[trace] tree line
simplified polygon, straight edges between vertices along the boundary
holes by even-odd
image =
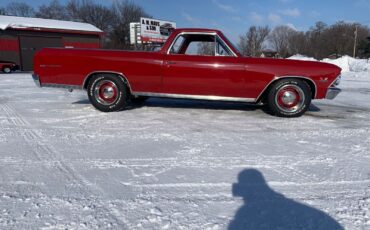
[[[298,31],[288,26],[278,26],[271,30],[268,26],[262,27],[251,26],[246,33],[240,36],[239,48],[244,56],[253,56],[257,57],[261,55],[264,50],[269,49],[274,50],[283,58],[296,54],[304,55],[318,59],[322,59],[330,56],[337,57],[345,55],[353,56],[354,51],[356,56],[363,57],[370,57],[370,42],[369,44],[370,29],[365,25],[341,21],[329,26],[322,22],[318,22],[306,32]]]
[[[131,0],[114,0],[110,6],[103,5],[90,0],[70,0],[65,4],[61,4],[58,0],[54,0],[49,3],[42,5],[36,9],[24,2],[13,2],[4,7],[0,7],[0,14],[4,15],[26,17],[34,17],[48,19],[64,20],[89,23],[94,25],[106,33],[104,37],[103,45],[105,48],[126,49],[130,49],[130,33],[129,22],[139,22],[141,17],[150,17],[141,6],[137,5]]]
[[[267,49],[275,50],[281,57],[288,57],[295,54],[300,54],[320,59],[332,56],[353,55],[354,49],[357,56],[366,57],[370,57],[370,44],[368,38],[370,35],[370,29],[365,25],[341,21],[332,25],[328,25],[322,22],[318,22],[306,32],[298,31],[288,26],[278,26],[271,30],[268,26],[252,26],[240,37],[238,45],[243,55],[248,56],[257,57],[261,56],[262,52]],[[0,14],[7,15],[27,17],[37,17],[41,18],[73,21],[91,23],[102,30],[107,34],[104,38],[104,48],[131,49],[129,40],[130,36],[129,22],[139,22],[140,17],[151,17],[141,6],[136,4],[131,0],[113,0],[112,4],[108,6],[97,3],[92,0],[69,0],[66,4],[61,4],[58,0],[54,0],[49,3],[42,5],[36,9],[24,2],[13,2],[4,7],[0,7]]]

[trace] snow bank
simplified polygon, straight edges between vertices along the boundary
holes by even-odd
[[[38,28],[53,29],[70,30],[81,31],[98,32],[102,32],[101,30],[91,24],[85,23],[66,21],[46,19],[34,18],[19,17],[11,16],[4,16],[0,15],[0,30],[4,30],[8,28]]]
[[[370,60],[364,59],[356,59],[349,56],[344,56],[337,59],[329,59],[327,58],[320,61],[323,62],[328,63],[336,65],[341,68],[342,68],[342,72],[365,72],[370,71]],[[314,58],[305,56],[303,55],[298,54],[287,58],[291,60],[312,61],[319,61]]]
[[[370,71],[370,61],[366,59],[356,59],[348,56],[344,56],[342,57],[337,59],[331,60],[333,59],[324,59],[321,61],[328,63],[336,65],[342,68],[342,72],[363,72]]]
[[[343,56],[343,57],[336,59],[328,59],[328,58],[321,60],[324,62],[336,65],[342,68],[342,72],[349,72],[351,70],[350,65],[351,62],[352,64],[354,59],[348,56]]]
[[[306,55],[297,54],[295,55],[294,55],[286,59],[294,60],[309,61],[318,61],[314,58],[305,56]]]

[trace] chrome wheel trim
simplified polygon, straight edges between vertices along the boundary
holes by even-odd
[[[302,89],[298,86],[293,84],[284,85],[284,86],[278,90],[275,96],[275,102],[277,107],[282,111],[286,113],[295,113],[301,109],[304,105],[305,101],[305,94]]]
[[[114,82],[109,80],[103,80],[99,82],[98,82],[94,88],[94,96],[97,101],[98,102],[103,105],[108,106],[114,104],[118,99],[119,93],[118,88]]]

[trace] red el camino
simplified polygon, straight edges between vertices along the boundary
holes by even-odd
[[[10,72],[15,71],[19,69],[19,66],[12,62],[4,61],[0,61],[0,70],[2,70],[2,72],[7,73],[12,73]]]
[[[115,50],[81,49],[44,49],[37,53],[34,60],[35,70],[33,77],[37,85],[43,87],[63,87],[73,89],[85,89],[93,106],[102,112],[110,112],[124,109],[130,101],[137,101],[144,100],[148,97],[160,97],[228,101],[266,104],[274,115],[286,117],[298,117],[305,113],[313,99],[333,99],[342,91],[335,87],[339,84],[341,69],[334,65],[317,62],[243,57],[220,31],[207,29],[176,29],[159,52],[135,52]]]

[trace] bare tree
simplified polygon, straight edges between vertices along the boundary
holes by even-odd
[[[332,55],[334,55],[338,57],[344,55],[352,55],[354,47],[355,41],[354,42],[355,37],[354,33],[357,27],[358,37],[358,44],[362,44],[361,49],[363,49],[363,44],[366,44],[366,38],[370,35],[370,31],[368,27],[363,25],[343,22],[338,22],[333,25],[329,26],[322,22],[318,22],[305,33],[301,32],[297,32],[289,37],[289,52],[292,54],[298,53],[313,57],[317,59],[322,59]]]
[[[278,26],[269,34],[268,39],[273,47],[279,54],[282,57],[288,57],[289,55],[290,44],[289,42],[290,38],[296,31],[290,27],[286,26]]]
[[[47,5],[41,5],[36,15],[37,17],[62,20],[68,20],[84,22],[92,24],[106,32],[104,46],[108,48],[120,48],[129,49],[130,47],[129,41],[130,31],[129,24],[132,22],[139,22],[141,17],[148,17],[148,13],[145,13],[144,9],[130,0],[114,0],[112,5],[110,8],[90,0],[71,0],[65,5],[60,4],[59,0],[54,0]]]
[[[256,57],[261,55],[262,51],[262,46],[263,44],[270,32],[270,30],[268,26],[262,27],[251,26],[245,35],[240,36],[240,40],[239,44],[238,44],[241,51],[244,56],[252,56]]]
[[[288,39],[289,45],[289,53],[293,55],[296,54],[304,54],[309,48],[309,44],[307,40],[306,34],[304,32],[294,31],[296,32],[292,32]]]
[[[309,47],[310,48],[299,53],[303,54],[317,58],[322,58],[326,56],[327,56],[327,51],[330,40],[331,39],[328,40],[327,34],[326,32],[328,28],[328,25],[323,22],[319,21],[314,26],[309,29],[305,35]]]
[[[47,5],[45,4],[41,5],[37,13],[36,12],[36,17],[48,19],[66,20],[70,20],[70,18],[65,6],[61,4],[60,3],[58,0],[53,0]]]
[[[328,35],[326,35],[331,37],[331,40],[329,48],[332,53],[340,55],[352,55],[355,42],[355,36],[354,34],[357,26],[357,31],[358,37],[357,35],[358,42],[364,41],[369,35],[369,28],[361,25],[352,23],[338,22],[330,27],[327,31]]]
[[[112,28],[112,22],[115,20],[113,12],[108,7],[95,3],[91,0],[70,0],[67,5],[66,8],[69,14],[69,17],[74,21],[79,21],[92,24],[102,30],[106,32],[111,32]]]
[[[27,4],[23,2],[12,2],[7,5],[6,8],[2,8],[3,10],[4,11],[0,14],[4,14],[14,16],[27,17],[31,17],[35,16],[35,12],[34,8]]]
[[[112,11],[114,15],[114,20],[112,21],[113,29],[109,36],[110,36],[110,45],[111,47],[127,49],[129,48],[129,41],[130,31],[129,24],[132,22],[139,22],[141,17],[149,17],[142,7],[136,4],[132,1],[126,0],[120,1],[115,1],[112,7]]]

